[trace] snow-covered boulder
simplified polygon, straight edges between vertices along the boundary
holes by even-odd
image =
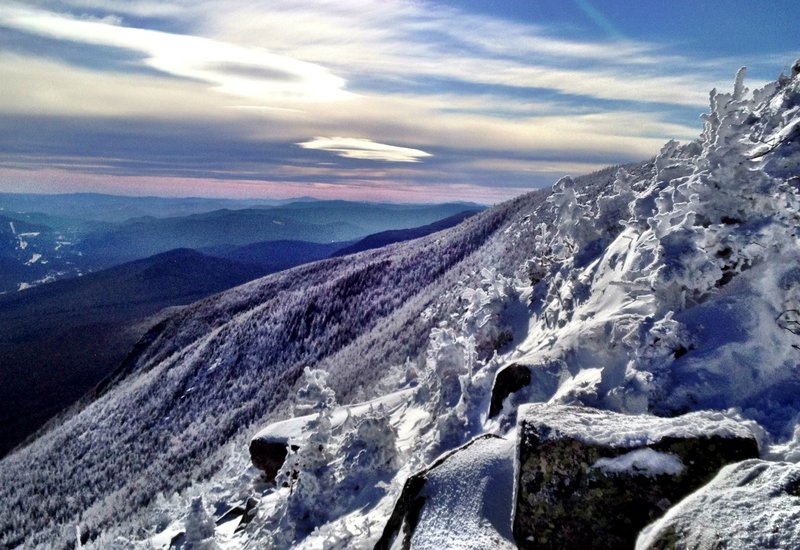
[[[299,417],[293,418],[268,425],[257,433],[250,441],[249,450],[252,463],[263,472],[263,475],[267,481],[274,481],[278,472],[284,464],[291,444],[293,451],[298,449],[298,442],[310,423],[314,420],[315,415],[306,415]]]
[[[724,465],[758,456],[758,444],[748,424],[719,412],[696,412],[673,418],[665,418],[648,415],[627,415],[585,407],[535,404],[521,407],[518,414],[518,436],[515,469],[515,502],[513,532],[519,548],[632,548],[640,530],[665,512],[674,504],[709,481]]]
[[[513,458],[514,440],[484,434],[438,459],[429,467],[413,475],[407,480],[381,537],[375,546],[376,550],[398,548],[418,550],[469,549],[513,549],[511,529],[511,516],[513,485]]]
[[[711,482],[673,507],[666,515],[645,529],[636,543],[636,550],[663,550],[675,548],[725,548],[729,550],[762,549],[800,549],[800,465],[782,462],[767,462],[759,460],[749,460],[725,467]]]

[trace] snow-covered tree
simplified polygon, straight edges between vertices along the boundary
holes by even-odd
[[[370,407],[369,413],[357,420],[352,430],[344,434],[338,452],[339,457],[342,461],[340,485],[341,490],[357,493],[380,478],[393,473],[398,466],[398,454],[396,446],[397,432],[391,424],[390,419],[382,405],[376,408]]]
[[[206,511],[204,505],[202,496],[198,496],[192,500],[189,511],[185,520],[185,545],[189,548],[195,548],[199,550],[212,550],[217,548],[214,538],[215,526],[213,521]]]
[[[333,458],[332,443],[331,414],[336,403],[335,392],[327,385],[328,373],[323,370],[306,367],[304,371],[303,386],[298,390],[295,411],[299,414],[315,414],[314,418],[307,424],[305,436],[302,440],[290,441],[290,446],[297,445],[297,451],[289,449],[289,454],[276,479],[278,485],[288,485],[290,490],[282,523],[286,529],[285,536],[290,540],[295,536],[302,536],[327,520],[330,509],[327,498],[335,482],[330,464]]]

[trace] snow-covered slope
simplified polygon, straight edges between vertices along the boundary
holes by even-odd
[[[60,549],[74,546],[76,525],[86,541],[106,534],[113,541],[119,535],[134,541],[155,528],[143,509],[155,503],[160,493],[171,495],[218,471],[232,453],[246,461],[248,440],[263,422],[288,417],[292,411],[287,399],[306,365],[325,367],[341,403],[377,395],[375,387],[403,369],[406,359],[423,355],[430,330],[438,320],[425,311],[449,290],[488,261],[511,267],[524,260],[525,252],[506,243],[502,232],[520,216],[542,202],[542,191],[484,212],[445,232],[355,256],[330,260],[270,276],[188,307],[147,335],[120,371],[117,383],[108,388],[96,401],[30,445],[4,458],[0,465],[0,546],[39,545]],[[109,538],[100,538],[97,544],[102,548]]]
[[[749,420],[761,439],[763,458],[796,461],[800,458],[800,198],[800,78],[796,73],[749,94],[741,71],[730,94],[713,92],[700,139],[682,146],[670,141],[653,161],[558,181],[552,190],[537,191],[488,210],[443,233],[351,257],[326,261],[262,279],[189,307],[148,336],[114,386],[92,404],[0,464],[0,545],[73,547],[77,527],[86,546],[98,548],[164,546],[181,530],[200,547],[366,548],[376,544],[407,478],[481,433],[513,437],[517,405],[526,401],[580,404],[627,413],[673,414],[700,409],[722,409]],[[311,423],[284,424],[285,436],[296,444],[274,486],[264,482],[247,457],[248,440],[268,423],[294,415],[315,414]],[[481,457],[457,456],[429,486],[431,503],[469,494],[458,483],[481,482],[483,465],[508,466],[494,447]],[[470,511],[466,530],[497,523],[490,509],[460,500],[425,509],[414,546],[428,547],[447,539],[443,518],[449,506]],[[530,367],[532,384],[509,398],[499,416],[487,419],[495,372],[512,363]],[[212,521],[249,497],[258,503],[245,526],[234,532],[227,521],[215,529]],[[348,416],[340,406],[371,399],[379,403]]]

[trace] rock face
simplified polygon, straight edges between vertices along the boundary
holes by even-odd
[[[800,466],[796,464],[749,460],[723,468],[711,482],[676,505],[663,517],[645,529],[636,543],[636,550],[665,550],[677,548],[776,549],[800,549]]]
[[[693,413],[674,418],[663,418],[646,415],[632,416],[582,407],[535,404],[520,408],[517,452],[515,468],[515,500],[513,534],[520,549],[603,548],[614,549],[633,548],[639,531],[684,497],[708,482],[724,465],[759,456],[757,443],[748,426],[720,413],[712,412]]]
[[[514,548],[511,530],[511,516],[513,485],[513,457],[514,441],[491,435],[484,435],[443,456],[426,469],[411,476],[407,481],[381,537],[375,546],[376,550],[395,548],[421,550],[451,548],[482,550],[489,548],[510,550]]]
[[[264,477],[269,481],[274,481],[277,474],[284,463],[288,453],[287,448],[288,444],[287,441],[273,441],[262,438],[252,439],[249,446],[250,455],[253,465],[262,470]]]
[[[529,367],[523,365],[511,364],[498,371],[493,385],[489,413],[489,419],[495,416],[502,410],[504,400],[511,394],[527,386],[531,383],[531,372]]]

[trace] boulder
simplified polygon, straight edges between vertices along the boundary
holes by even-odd
[[[518,406],[524,403],[545,402],[551,399],[557,392],[563,380],[572,376],[566,364],[560,361],[547,362],[529,365],[514,363],[505,366],[497,372],[493,385],[488,415],[489,418],[495,417],[503,411],[504,404],[511,404],[510,410],[515,412]],[[512,413],[509,418],[513,423],[515,418]]]
[[[531,381],[531,373],[530,368],[524,365],[512,364],[502,368],[497,372],[492,389],[491,399],[488,417],[491,418],[495,416],[502,410],[504,400],[510,395],[529,385]]]
[[[274,481],[288,454],[288,442],[284,440],[271,440],[264,438],[254,438],[250,443],[249,448],[252,464],[263,472],[263,477],[268,481]]]
[[[673,418],[663,418],[650,415],[627,415],[585,407],[536,404],[521,407],[518,414],[518,436],[515,469],[515,487],[513,531],[518,547],[522,549],[603,548],[614,549],[633,548],[639,531],[664,513],[673,505],[709,481],[724,465],[758,456],[758,445],[748,425],[718,412],[696,412]]]
[[[309,437],[309,430],[313,430],[314,423],[318,414],[308,414],[269,424],[254,435],[250,443],[249,448],[252,464],[263,471],[263,476],[267,481],[272,482],[288,456],[288,450],[297,451]],[[331,412],[330,420],[332,433],[337,434],[348,425],[352,424],[367,415],[374,409],[381,407],[389,414],[408,403],[409,398],[413,395],[414,388],[399,391],[371,401],[336,408]]]
[[[711,482],[673,507],[660,519],[643,530],[637,541],[636,550],[664,550],[677,548],[776,549],[800,549],[800,465],[782,462],[768,462],[760,460],[748,460],[724,467]]]
[[[376,550],[400,549],[433,550],[448,548],[483,550],[487,548],[512,550],[511,515],[513,487],[513,467],[514,441],[491,435],[482,435],[461,447],[444,455],[427,468],[413,475],[407,480],[381,537],[375,546]]]

